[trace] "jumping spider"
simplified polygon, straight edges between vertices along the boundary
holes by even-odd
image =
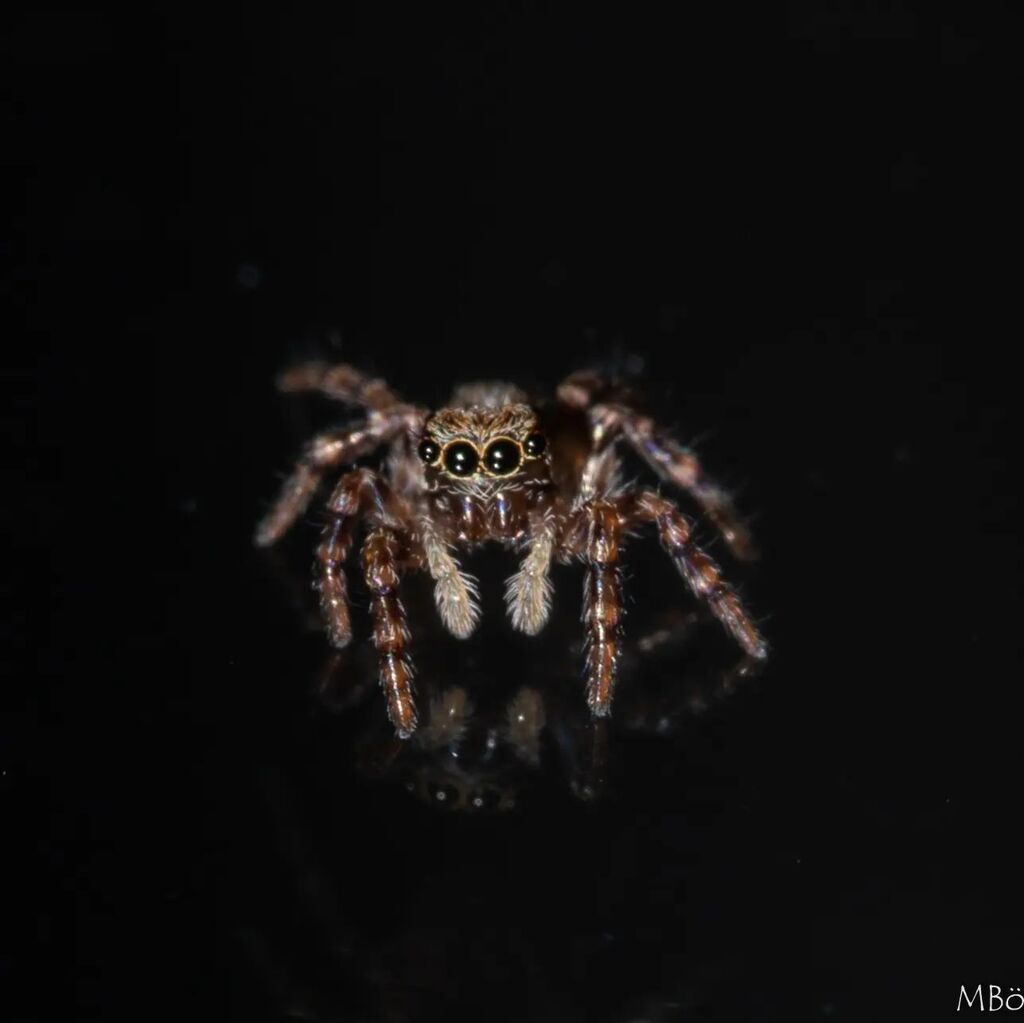
[[[383,469],[355,468],[339,479],[328,501],[329,518],[316,554],[317,586],[331,644],[343,648],[352,638],[344,565],[361,518],[369,528],[360,549],[389,716],[400,736],[409,737],[417,725],[406,619],[398,594],[402,572],[425,569],[433,579],[436,604],[445,627],[459,639],[471,635],[479,617],[476,581],[462,570],[452,551],[494,540],[524,552],[519,570],[507,581],[505,596],[513,627],[532,636],[544,626],[551,608],[550,562],[580,558],[586,566],[583,612],[587,641],[585,667],[588,705],[595,716],[609,715],[615,681],[622,605],[618,560],[623,537],[649,523],[687,584],[749,655],[764,659],[768,646],[715,562],[692,541],[692,525],[672,501],[653,490],[621,485],[618,443],[622,440],[664,480],[682,488],[695,499],[739,557],[750,557],[753,546],[726,493],[706,477],[694,455],[625,403],[616,385],[596,372],[576,372],[559,385],[554,403],[535,409],[519,389],[507,383],[475,383],[457,387],[448,406],[435,412],[405,403],[383,381],[368,378],[350,366],[309,363],[286,372],[278,382],[284,392],[316,391],[367,411],[364,422],[315,437],[255,534],[256,545],[267,546],[279,540],[306,508],[326,472],[387,446]]]

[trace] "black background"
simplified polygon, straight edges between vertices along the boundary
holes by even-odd
[[[4,294],[25,339],[5,351],[10,609],[3,783],[12,867],[3,988],[15,1001],[6,1018],[433,1019],[938,1019],[954,1011],[961,983],[1024,987],[1019,889],[1019,474],[1008,448],[1016,399],[1011,326],[993,311],[1007,274],[992,269],[1001,234],[1010,77],[995,24],[967,5],[799,2],[666,14],[485,10],[465,16],[338,8],[331,15],[39,10],[7,26],[2,59],[11,81],[4,160]],[[624,679],[602,799],[583,801],[551,749],[510,813],[444,813],[358,765],[365,734],[384,718],[378,697],[334,713],[312,694],[327,651],[285,593],[304,595],[315,512],[274,562],[249,548],[251,529],[304,436],[332,418],[325,404],[277,398],[271,380],[290,361],[317,354],[355,362],[421,402],[439,404],[456,380],[504,376],[548,391],[565,372],[597,362],[636,375],[658,415],[699,446],[710,468],[737,488],[766,554],[753,571],[730,563],[775,647],[768,669],[734,696],[656,736],[627,727],[652,678]],[[444,645],[426,603],[412,622],[421,661],[486,701],[546,671],[551,691],[576,695],[577,572],[558,573],[558,619],[537,646],[511,638],[500,614],[501,557],[479,563],[492,623],[467,645]],[[630,627],[685,595],[648,543],[632,549]],[[704,626],[674,669],[700,689],[735,657],[713,626]]]

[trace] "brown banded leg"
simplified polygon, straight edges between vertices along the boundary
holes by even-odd
[[[398,527],[399,521],[389,507],[393,498],[386,484],[369,469],[357,469],[345,475],[336,485],[327,506],[329,521],[323,530],[316,558],[317,579],[316,585],[320,595],[320,604],[329,638],[333,646],[342,649],[350,640],[352,634],[347,592],[347,584],[344,565],[351,546],[356,524],[361,516],[366,515],[373,526],[389,525]]]
[[[367,536],[362,549],[362,560],[365,578],[371,597],[371,609],[374,625],[374,642],[379,655],[381,684],[386,694],[389,717],[401,738],[408,738],[416,728],[417,720],[412,688],[412,667],[406,652],[408,633],[404,611],[398,593],[400,574],[401,546],[395,531],[379,527]]]
[[[712,558],[693,542],[691,524],[673,502],[651,491],[643,491],[638,498],[622,498],[623,506],[628,501],[631,509],[622,508],[625,521],[652,522],[657,526],[661,543],[694,594],[703,601],[746,653],[761,660],[767,656],[768,647],[733,588],[722,579],[721,570]]]
[[[557,392],[560,401],[574,408],[591,410],[594,452],[584,472],[582,483],[585,489],[590,476],[601,473],[602,456],[620,435],[659,477],[676,485],[690,494],[719,531],[736,557],[745,560],[757,558],[757,551],[749,530],[742,521],[727,491],[707,476],[694,452],[679,443],[650,419],[633,409],[622,386],[596,370],[574,372],[559,385]],[[595,479],[594,493],[608,492],[601,490]]]
[[[583,619],[586,631],[586,680],[588,705],[595,716],[609,715],[615,685],[622,604],[618,564],[620,529],[619,514],[614,504],[608,501],[596,501],[582,507],[578,514],[584,515],[585,547],[583,554],[587,567],[584,585]]]
[[[278,541],[305,510],[326,472],[369,453],[396,434],[405,422],[399,417],[383,417],[348,429],[322,434],[309,443],[304,454],[289,478],[285,482],[275,504],[258,525],[254,539],[257,546],[268,546]]]
[[[655,473],[689,493],[718,530],[735,556],[743,560],[753,560],[758,554],[749,531],[741,519],[728,493],[705,473],[695,453],[658,428],[653,420],[626,406],[618,405],[595,406],[592,411],[595,433],[606,436],[609,441],[617,434],[624,436],[629,445]]]
[[[335,400],[379,411],[386,411],[400,403],[400,399],[383,380],[368,377],[348,364],[330,364],[320,361],[313,361],[294,366],[282,373],[277,380],[278,389],[287,393],[315,391]]]
[[[354,516],[333,517],[324,528],[316,556],[317,579],[315,584],[319,594],[321,612],[331,645],[339,649],[344,647],[351,641],[352,631],[349,608],[347,582],[344,565],[351,546],[356,520]]]

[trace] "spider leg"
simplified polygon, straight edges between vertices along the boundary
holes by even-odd
[[[756,546],[748,529],[741,519],[728,492],[707,475],[695,453],[658,427],[653,420],[624,405],[599,405],[591,411],[598,446],[622,435],[630,447],[661,478],[676,485],[691,495],[725,540],[733,554],[741,560],[754,560],[757,556]]]
[[[732,587],[722,579],[721,570],[712,558],[692,541],[692,525],[673,502],[651,491],[644,491],[636,498],[620,498],[620,508],[624,523],[651,522],[657,526],[662,545],[693,593],[707,604],[710,610],[747,654],[760,660],[768,656],[768,646]]]
[[[374,623],[374,643],[379,655],[381,684],[386,694],[389,718],[401,738],[408,738],[416,728],[417,718],[412,689],[412,666],[406,651],[409,636],[405,612],[398,595],[402,550],[397,531],[380,526],[368,535],[362,547],[362,561],[365,579],[371,596],[371,611]]]
[[[574,372],[560,384],[557,390],[559,402],[579,410],[589,410],[592,424],[594,451],[582,481],[585,487],[591,475],[599,472],[600,455],[621,436],[639,457],[660,477],[689,493],[725,539],[734,555],[742,560],[754,560],[757,556],[756,547],[748,529],[740,517],[728,492],[707,475],[694,452],[678,442],[652,420],[632,408],[624,388],[601,373],[591,370]]]
[[[568,552],[582,554],[587,567],[584,585],[583,618],[586,634],[586,680],[588,705],[595,717],[609,716],[616,677],[622,605],[621,586],[618,566],[621,526],[619,511],[612,501],[599,500],[582,505],[575,513],[567,545]]]
[[[619,491],[621,484],[621,460],[613,445],[601,447],[595,446],[586,457],[579,477],[577,493],[574,503],[578,506]]]
[[[355,529],[360,516],[366,515],[374,526],[398,526],[398,517],[388,508],[394,500],[386,484],[370,469],[356,469],[342,477],[336,485],[327,506],[331,518],[324,528],[317,552],[317,586],[320,596],[320,604],[330,642],[337,648],[345,647],[351,639],[352,632],[348,602],[348,590],[344,564],[351,547]]]
[[[350,642],[352,635],[347,583],[344,564],[351,546],[356,520],[354,516],[340,516],[332,519],[324,528],[321,542],[317,548],[316,561],[319,571],[316,585],[319,591],[321,611],[330,643],[336,648],[343,648]]]
[[[577,409],[587,409],[599,399],[607,401],[614,397],[618,400],[622,390],[604,374],[594,370],[582,370],[573,372],[558,385],[556,392],[558,400],[564,404]]]
[[[555,527],[553,515],[541,515],[533,522],[527,555],[523,558],[519,571],[509,578],[506,587],[505,598],[514,628],[529,635],[536,635],[547,621],[551,607],[552,586],[549,576],[550,565],[555,545]]]
[[[255,545],[265,547],[274,544],[289,530],[299,516],[305,511],[325,474],[338,466],[367,454],[396,435],[406,424],[405,416],[396,415],[373,417],[368,421],[350,428],[328,432],[318,436],[310,442],[289,478],[285,482],[275,503],[258,525],[254,538]]]
[[[319,360],[295,365],[283,373],[276,379],[279,390],[288,393],[315,391],[335,400],[381,412],[387,411],[400,403],[400,399],[383,380],[370,378],[348,364],[329,364]]]

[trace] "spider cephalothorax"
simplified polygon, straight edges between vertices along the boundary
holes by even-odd
[[[525,403],[516,402],[495,407],[472,405],[442,409],[426,420],[418,454],[427,467],[427,479],[432,484],[443,485],[446,480],[462,491],[475,489],[497,490],[500,483],[547,479],[546,436],[540,431],[537,413]]]
[[[368,410],[364,422],[314,438],[256,535],[258,545],[274,544],[304,510],[325,473],[385,446],[390,450],[382,471],[355,468],[338,481],[328,503],[329,518],[317,554],[317,583],[329,638],[343,648],[352,637],[344,564],[361,520],[368,526],[361,550],[389,714],[400,735],[409,736],[417,725],[405,617],[398,593],[402,572],[425,569],[434,580],[436,604],[445,626],[459,638],[471,635],[479,616],[475,581],[459,566],[454,551],[494,540],[521,552],[521,563],[506,585],[506,600],[513,627],[530,635],[540,631],[549,616],[552,589],[548,574],[552,562],[579,558],[587,565],[583,614],[587,635],[587,698],[595,716],[610,713],[619,645],[621,594],[618,560],[622,538],[646,523],[656,528],[662,544],[693,592],[704,602],[749,655],[765,657],[767,646],[715,562],[692,541],[692,526],[671,501],[650,489],[620,486],[618,444],[623,441],[663,479],[691,493],[739,557],[750,555],[751,543],[726,494],[705,477],[694,455],[624,403],[616,386],[595,373],[575,373],[559,387],[555,403],[538,411],[514,385],[482,382],[457,388],[448,406],[433,413],[400,401],[382,381],[368,379],[350,367],[313,364],[296,367],[280,380],[283,390],[316,390]]]

